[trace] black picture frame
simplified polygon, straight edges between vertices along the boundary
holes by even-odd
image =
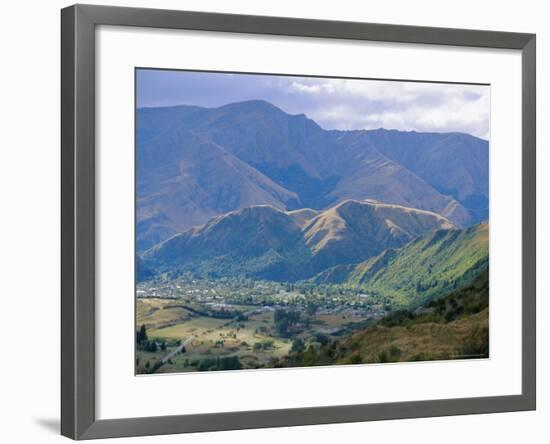
[[[74,439],[85,439],[304,425],[499,412],[534,410],[536,406],[536,210],[536,93],[535,58],[536,38],[535,34],[405,26],[273,17],[83,5],[75,5],[61,10],[61,337],[61,434]],[[95,136],[95,28],[99,25],[145,27],[290,36],[509,49],[521,50],[522,67],[522,390],[519,395],[318,407],[98,420],[95,414]]]

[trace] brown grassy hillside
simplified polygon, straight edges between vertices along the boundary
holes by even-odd
[[[489,354],[489,313],[488,272],[486,269],[472,282],[464,288],[453,291],[445,297],[428,303],[414,311],[402,310],[395,311],[378,321],[376,325],[361,330],[324,345],[310,343],[303,352],[291,354],[278,364],[282,366],[302,366],[419,361],[458,359],[487,358]]]

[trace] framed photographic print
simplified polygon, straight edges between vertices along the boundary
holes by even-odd
[[[535,409],[535,35],[527,34],[129,8],[77,5],[62,11],[62,435],[83,439],[527,410]]]

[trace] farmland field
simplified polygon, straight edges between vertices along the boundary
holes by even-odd
[[[379,307],[370,307],[364,303],[364,297],[355,299],[350,295],[345,295],[347,302],[343,303],[335,297],[321,294],[311,295],[307,305],[300,290],[281,289],[280,284],[263,282],[257,283],[245,283],[227,282],[222,287],[218,281],[203,281],[180,279],[176,285],[173,280],[140,286],[140,296],[137,300],[136,323],[138,329],[144,329],[147,338],[145,344],[137,347],[136,357],[138,373],[191,371],[204,370],[204,366],[216,367],[218,361],[230,358],[241,368],[258,368],[267,367],[287,355],[292,349],[294,342],[299,338],[295,349],[302,343],[328,340],[339,336],[380,317],[383,312]]]

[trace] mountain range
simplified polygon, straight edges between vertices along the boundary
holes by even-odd
[[[388,130],[350,131],[325,130],[303,114],[289,115],[266,101],[255,100],[211,108],[183,106],[138,109],[136,113],[136,244],[139,253],[151,249],[144,256],[167,262],[176,244],[187,245],[186,257],[202,258],[201,248],[211,246],[212,236],[223,228],[228,232],[214,262],[218,263],[221,252],[229,252],[229,245],[240,247],[243,240],[248,247],[263,238],[267,243],[256,252],[264,262],[256,271],[259,276],[270,276],[277,267],[290,267],[294,277],[325,269],[333,265],[348,264],[379,253],[386,248],[395,248],[427,231],[419,225],[433,224],[430,229],[449,227],[467,227],[488,219],[488,142],[463,133],[423,133]],[[374,217],[383,212],[414,214],[415,223],[402,219],[392,229],[381,219],[367,230],[359,221],[356,212]],[[243,239],[236,223],[246,223],[238,218],[249,218],[248,223],[261,222],[267,231],[254,234],[255,239]],[[307,270],[296,270],[296,264],[309,263]],[[236,230],[236,240],[231,241],[230,230]],[[346,250],[346,262],[338,262]],[[272,240],[283,234],[286,240]]]
[[[410,290],[429,296],[435,292],[454,288],[486,266],[488,251],[487,224],[482,224],[465,229],[459,229],[447,219],[433,212],[371,201],[346,200],[324,211],[305,210],[283,211],[270,206],[255,206],[237,210],[213,218],[207,223],[178,234],[148,250],[141,256],[139,266],[141,270],[172,271],[185,271],[204,276],[213,277],[242,275],[254,278],[278,281],[292,281],[308,279],[317,284],[343,284],[357,286],[368,284],[369,290],[379,290],[398,301]]]

